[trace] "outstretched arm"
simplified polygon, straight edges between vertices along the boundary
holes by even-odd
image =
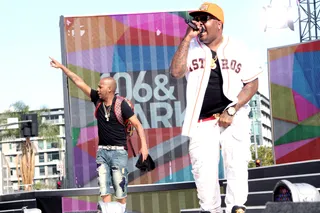
[[[52,67],[56,68],[60,68],[67,76],[67,77],[71,79],[76,86],[80,89],[89,97],[90,97],[91,88],[84,82],[82,78],[81,78],[66,67],[60,63],[56,60],[50,57],[51,61],[50,63]]]

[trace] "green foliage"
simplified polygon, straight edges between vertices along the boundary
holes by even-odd
[[[19,129],[5,129],[1,131],[0,132],[0,138],[1,142],[2,140],[11,139],[19,138],[20,133]]]
[[[29,106],[27,106],[24,102],[20,101],[18,101],[14,103],[11,106],[12,110],[11,111],[9,110],[11,113],[15,114],[19,113],[18,114],[26,113],[29,112]]]
[[[41,137],[49,141],[59,141],[59,138],[56,136],[59,135],[59,126],[53,125],[49,123],[42,123],[41,120],[41,116],[39,116],[43,113],[49,113],[50,111],[49,109],[45,107],[41,107],[41,108],[38,112],[37,110],[38,115],[39,133],[39,137]]]
[[[25,113],[29,111],[29,106],[25,105],[22,101],[17,101],[11,105],[9,110],[3,111],[5,112],[1,114],[0,119],[0,124],[6,124],[7,122],[7,118],[20,118],[21,114]],[[20,134],[20,133],[19,129],[10,129],[6,127],[3,127],[5,128],[1,131],[0,132],[0,140],[10,139],[19,138]]]
[[[53,141],[59,141],[58,134],[59,136],[59,127],[51,124],[49,123],[42,123],[40,114],[51,111],[45,107],[43,107],[38,111],[36,111],[36,112],[38,116],[38,128],[39,137],[46,140]],[[24,102],[20,101],[17,101],[11,105],[10,109],[1,114],[0,119],[0,123],[6,123],[6,119],[8,118],[12,118],[16,117],[20,119],[21,115],[23,114],[30,113],[34,113],[29,110],[29,106],[27,106]],[[0,140],[3,140],[7,138],[20,138],[20,130],[18,129],[5,129],[1,131],[0,132]]]
[[[39,136],[40,136],[48,141],[57,141],[60,139],[56,136],[59,135],[59,126],[55,126],[51,124],[47,123],[41,123],[39,126]]]
[[[272,147],[262,146],[258,146],[257,153],[258,151],[258,159],[262,160],[261,161],[261,166],[267,166],[274,165],[274,162],[273,151]],[[253,145],[252,144],[250,148],[252,157],[253,160],[249,162],[249,166],[247,167],[251,168],[255,167],[255,146]]]
[[[45,188],[45,184],[44,184],[40,182],[36,182],[33,187],[34,190],[38,190],[43,189]]]
[[[33,185],[33,189],[35,190],[50,189],[55,189],[56,187],[55,185],[51,183],[49,184],[45,184],[41,182],[37,182]]]

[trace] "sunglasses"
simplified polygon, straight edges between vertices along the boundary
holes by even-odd
[[[212,19],[214,20],[218,20],[218,19],[212,16],[208,15],[204,15],[200,16],[196,16],[192,19],[197,22],[202,22],[204,24],[208,21]]]

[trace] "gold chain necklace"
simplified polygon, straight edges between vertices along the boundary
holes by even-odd
[[[105,114],[106,121],[109,121],[111,108],[111,104],[108,108],[107,110],[106,107],[106,106],[104,102],[103,101],[103,106]]]
[[[212,59],[211,60],[211,67],[210,65],[211,69],[216,69],[217,65],[216,64],[217,58],[218,60],[217,55]]]

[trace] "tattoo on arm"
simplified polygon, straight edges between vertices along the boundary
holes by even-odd
[[[190,41],[183,39],[178,48],[173,58],[170,69],[171,75],[174,77],[179,78],[183,77],[187,69],[187,61],[188,51],[190,43]]]
[[[236,105],[236,110],[240,109],[243,105],[250,101],[250,100],[254,95],[257,92],[258,88],[258,79],[253,80],[253,81],[246,84],[245,85],[242,89],[238,96],[238,103]]]

